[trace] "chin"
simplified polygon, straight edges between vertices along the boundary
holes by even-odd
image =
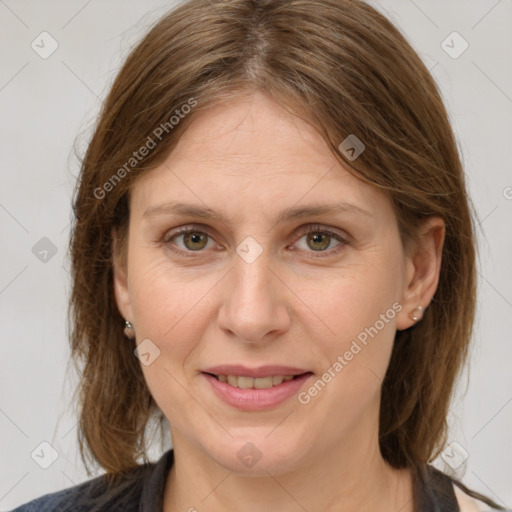
[[[291,472],[297,468],[302,458],[305,447],[303,442],[298,444],[290,443],[290,439],[286,442],[277,436],[273,439],[258,435],[253,437],[246,435],[243,440],[234,438],[220,446],[216,443],[210,455],[216,463],[235,473],[250,476],[268,476],[268,474],[277,475]]]

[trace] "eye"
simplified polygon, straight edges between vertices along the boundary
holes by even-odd
[[[299,247],[301,250],[305,250],[306,252],[321,253],[326,253],[329,255],[339,252],[348,242],[342,235],[328,229],[323,228],[320,226],[310,226],[306,232],[295,245],[298,245],[301,240],[305,238],[305,246]],[[334,240],[338,245],[334,245],[334,249],[332,249],[332,244]],[[316,253],[311,256],[317,257]],[[327,250],[330,248],[331,246],[331,250]]]
[[[208,246],[208,242],[213,242],[209,233],[192,226],[178,228],[175,232],[165,235],[162,241],[169,246],[172,250],[181,254],[188,252],[200,252]],[[183,246],[181,247],[174,241],[182,238]]]

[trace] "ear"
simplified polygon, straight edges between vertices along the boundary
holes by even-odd
[[[112,254],[113,276],[114,292],[117,305],[121,315],[127,320],[132,321],[133,318],[128,284],[127,261],[127,239],[121,239],[117,230],[113,227],[112,232]]]
[[[445,224],[442,218],[434,216],[424,220],[419,227],[418,240],[410,243],[406,250],[405,277],[404,286],[401,303],[403,307],[397,317],[397,329],[402,330],[410,327],[420,320],[423,313],[421,309],[425,310],[430,303],[436,291],[438,285],[441,265],[442,253],[445,235]],[[411,318],[410,313],[418,317],[418,321]]]

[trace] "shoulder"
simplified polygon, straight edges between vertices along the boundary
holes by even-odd
[[[483,511],[481,502],[480,502],[473,498],[468,495],[460,489],[455,485],[453,485],[455,495],[461,512],[479,512]]]
[[[418,493],[420,506],[420,510],[457,510],[460,512],[490,512],[500,510],[507,512],[512,512],[503,508],[489,497],[469,488],[458,479],[444,472],[432,465],[428,465],[425,467],[421,468],[418,477]]]
[[[94,479],[73,487],[68,488],[55,492],[47,494],[24,504],[14,509],[12,512],[46,512],[55,511],[64,512],[72,510],[78,512],[86,509],[80,506],[80,501],[86,497],[91,495],[91,491],[96,488],[101,486],[103,482],[103,477],[98,477]]]
[[[78,485],[37,498],[18,507],[10,512],[138,512],[140,504],[146,510],[157,510],[161,509],[166,476],[173,463],[174,457],[172,449],[163,454],[158,462],[147,462],[136,467],[126,475],[117,477],[115,481],[108,482],[105,474]]]
[[[107,480],[104,475],[95,478],[75,486],[41,496],[16,508],[12,512],[114,512],[126,512],[137,511],[138,509],[146,474],[149,468],[145,466],[141,466],[113,486],[109,486]]]
[[[500,509],[492,507],[488,504],[481,500],[476,497],[471,496],[465,492],[455,484],[453,484],[454,493],[461,512],[490,512],[498,510],[501,510],[505,512],[512,512],[511,510]]]
[[[74,507],[73,502],[75,501],[74,488],[72,488],[45,495],[19,506],[10,512],[47,512],[59,510],[63,512],[69,510],[83,510]]]

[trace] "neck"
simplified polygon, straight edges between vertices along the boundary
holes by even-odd
[[[355,443],[355,439],[348,439],[337,449],[330,449],[306,458],[301,466],[285,473],[253,476],[234,472],[220,465],[207,454],[178,433],[173,432],[174,462],[167,479],[164,497],[164,512],[197,511],[222,512],[226,510],[243,510],[247,512],[261,512],[272,510],[287,512],[306,510],[310,512],[368,512],[378,510],[382,512],[414,512],[413,483],[410,471],[391,468],[383,459],[379,450],[377,436],[367,439],[365,444]]]

